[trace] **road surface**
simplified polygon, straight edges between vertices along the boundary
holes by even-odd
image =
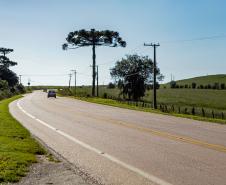
[[[68,160],[72,164],[79,168],[93,178],[104,184],[143,185],[153,184],[168,185],[172,184],[177,185],[221,185],[226,184],[226,126],[218,124],[201,122],[182,118],[142,112],[101,105],[60,97],[47,99],[46,93],[37,91],[10,104],[10,110],[11,114],[36,136],[47,144],[51,148]]]

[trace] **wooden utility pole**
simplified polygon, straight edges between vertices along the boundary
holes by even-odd
[[[69,90],[71,87],[71,80],[72,74],[69,74]]]
[[[154,47],[154,59],[153,63],[154,61],[153,70],[153,108],[156,109],[157,109],[157,105],[156,94],[156,47],[160,46],[159,42],[158,44],[153,43],[149,44],[145,44],[144,42],[144,46],[150,46]]]
[[[75,87],[74,85],[75,94],[76,96],[76,72],[77,74],[76,70],[72,70],[70,71],[74,72],[75,78]]]
[[[97,74],[97,98],[99,95],[99,76],[98,69],[98,65],[96,65],[96,69],[97,73],[96,76]]]
[[[95,34],[95,29],[91,29],[92,36],[93,38],[92,39],[92,43],[93,57],[93,66],[92,64],[93,70],[93,75],[92,90],[92,95],[94,98],[95,94],[95,86],[96,72],[95,73],[96,69],[95,70],[96,66],[96,61],[95,46],[95,36],[94,32]]]

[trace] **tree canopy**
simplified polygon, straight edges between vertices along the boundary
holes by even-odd
[[[94,29],[92,29],[89,31],[82,29],[82,30],[71,32],[68,35],[66,39],[67,43],[63,44],[62,47],[64,50],[67,49],[74,49],[79,47],[90,46],[94,45],[97,46],[106,46],[115,47],[120,46],[124,47],[126,46],[126,42],[121,39],[123,38],[120,37],[118,32],[107,30],[102,31],[98,31]]]
[[[13,61],[11,61],[8,57],[4,56],[8,53],[13,51],[13,49],[1,48],[0,49],[0,53],[3,55],[0,55],[0,80],[4,80],[7,81],[8,85],[11,87],[16,86],[14,85],[18,84],[18,78],[16,74],[8,68],[16,65],[17,65],[17,63]]]
[[[65,50],[70,49],[74,49],[87,46],[92,46],[92,50],[93,54],[92,59],[93,57],[93,65],[92,63],[93,73],[92,92],[92,96],[95,96],[95,90],[96,70],[96,60],[95,47],[97,46],[101,46],[118,47],[116,46],[126,47],[126,42],[120,37],[118,32],[114,31],[106,30],[102,31],[98,31],[94,29],[92,29],[89,31],[82,29],[82,30],[71,32],[68,35],[66,39],[67,43],[62,44],[62,49]]]
[[[136,54],[132,55],[126,55],[126,58],[123,58],[119,61],[117,61],[115,67],[112,68],[110,73],[112,77],[113,78],[119,83],[118,86],[122,88],[122,93],[125,97],[126,94],[130,99],[137,100],[144,96],[145,94],[146,87],[147,85],[152,83],[153,79],[153,63],[151,59],[146,56],[140,56]],[[156,69],[157,74],[157,78],[160,82],[163,78],[163,75],[159,73],[161,72],[159,68]]]
[[[6,48],[1,47],[0,50],[0,54],[4,54],[2,55],[5,56],[7,54],[14,51],[12,50],[14,49]]]

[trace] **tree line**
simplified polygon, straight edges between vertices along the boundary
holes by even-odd
[[[188,89],[186,88],[195,89],[209,89],[224,90],[226,89],[226,87],[225,83],[220,83],[216,82],[213,84],[209,84],[203,85],[201,84],[197,85],[197,83],[193,82],[191,84],[187,84],[181,85],[183,84],[177,84],[176,81],[171,81],[170,84],[170,88],[184,88]]]
[[[17,65],[17,62],[15,62],[9,59],[7,55],[15,50],[8,48],[1,47],[3,48],[0,48],[0,100],[6,98],[10,97],[16,94],[24,93],[25,91],[25,89],[23,85],[19,83],[19,79],[16,73],[15,73],[9,68]]]

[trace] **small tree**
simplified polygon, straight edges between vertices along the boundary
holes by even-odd
[[[111,73],[112,78],[115,78],[119,83],[123,82],[122,87],[122,94],[124,95],[128,95],[129,99],[138,100],[142,97],[143,97],[145,93],[146,88],[145,90],[146,85],[151,83],[153,80],[153,75],[152,77],[153,69],[153,64],[152,60],[147,57],[149,56],[141,56],[134,54],[136,55],[127,55],[126,58],[123,58],[119,61],[117,61],[115,67],[111,69]],[[159,68],[156,69],[157,72],[157,76],[158,80],[162,80],[164,76],[160,74],[160,72]]]
[[[82,30],[71,32],[68,35],[66,39],[67,43],[66,43],[62,45],[63,50],[70,49],[75,49],[80,47],[91,46],[92,46],[93,57],[93,66],[92,64],[93,72],[92,92],[92,96],[95,96],[95,89],[96,69],[96,57],[95,50],[96,46],[103,46],[118,47],[116,46],[126,47],[126,42],[122,40],[121,36],[120,38],[118,32],[108,30],[102,31],[96,31],[94,28],[89,31],[82,29]]]
[[[223,83],[221,83],[221,88],[222,90],[225,89],[225,84]]]
[[[177,86],[176,81],[171,81],[170,84],[170,88],[176,88],[176,84]]]
[[[194,81],[192,84],[192,88],[195,89],[196,87],[196,83]]]
[[[215,84],[214,82],[213,89],[220,89],[219,83],[216,82]]]
[[[115,88],[115,84],[111,82],[108,84],[108,88],[110,89],[114,89]]]

